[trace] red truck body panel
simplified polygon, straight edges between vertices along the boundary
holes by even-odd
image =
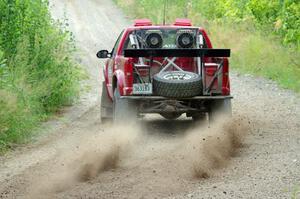
[[[210,40],[206,32],[203,28],[199,27],[195,27],[191,26],[190,20],[181,19],[177,19],[174,25],[152,25],[151,21],[146,19],[136,20],[134,26],[125,29],[121,34],[117,45],[115,50],[115,54],[111,58],[107,60],[104,69],[104,77],[108,93],[107,93],[110,99],[113,99],[113,90],[118,87],[121,96],[132,95],[133,73],[133,64],[135,60],[134,58],[124,58],[123,53],[124,46],[128,37],[131,32],[135,30],[146,29],[161,29],[196,28],[202,33],[203,37],[208,48],[213,48]],[[222,95],[230,95],[229,68],[229,62],[227,58],[219,58],[223,59],[224,65],[222,73],[223,73],[222,90]],[[213,58],[204,57],[204,61],[207,66],[205,70],[205,82],[209,82],[216,71],[217,68]],[[182,57],[177,59],[175,63],[182,68],[187,71],[194,72],[195,60],[192,58],[188,58]],[[214,82],[213,89],[217,86],[218,82]]]

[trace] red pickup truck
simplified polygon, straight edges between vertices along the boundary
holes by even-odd
[[[104,80],[102,86],[101,111],[101,120],[112,120],[116,123],[125,122],[136,119],[141,115],[146,114],[157,113],[167,119],[176,119],[183,114],[197,121],[208,117],[210,121],[221,111],[231,115],[231,104],[228,57],[230,57],[230,49],[213,49],[211,42],[204,28],[192,26],[191,21],[187,19],[177,19],[173,25],[153,25],[151,21],[147,19],[135,20],[134,25],[123,30],[119,36],[111,52],[106,50],[102,50],[97,53],[97,57],[103,59],[107,59],[104,69]]]

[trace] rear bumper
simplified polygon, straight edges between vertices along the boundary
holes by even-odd
[[[121,96],[121,99],[125,99],[140,100],[217,100],[230,99],[234,98],[231,96],[198,96],[187,98],[169,98],[161,96]]]
[[[187,98],[170,98],[159,96],[122,96],[121,99],[126,99],[131,101],[135,101],[138,108],[139,113],[182,113],[187,113],[187,115],[191,115],[199,113],[203,113],[208,112],[210,108],[213,103],[219,100],[232,99],[232,96],[199,96]]]
[[[187,98],[170,98],[159,96],[121,96],[121,99],[126,99],[131,101],[135,101],[138,108],[138,113],[161,113],[159,114],[166,113],[185,113],[190,116],[196,114],[208,112],[212,104],[217,101],[222,100],[228,99],[232,99],[234,97],[230,96],[199,96]]]

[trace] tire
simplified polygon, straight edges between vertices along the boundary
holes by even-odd
[[[159,96],[161,96],[173,98],[183,98],[196,96],[202,94],[202,81],[201,76],[195,73],[184,71],[167,71],[169,72],[165,72],[159,73],[154,76],[153,83],[153,89],[155,94]]]
[[[183,114],[179,113],[161,113],[160,115],[166,119],[170,120],[174,120],[178,118]]]
[[[102,87],[101,104],[101,108],[100,113],[101,123],[109,122],[112,121],[112,116],[113,104],[110,98],[109,98],[105,82],[104,80],[102,83]]]
[[[114,125],[122,125],[126,124],[127,125],[133,122],[137,119],[137,113],[136,108],[134,105],[133,101],[132,101],[128,99],[121,99],[120,97],[119,88],[116,88],[114,91],[113,113],[113,121]]]
[[[232,117],[232,110],[231,99],[225,99],[223,100],[215,100],[215,101],[211,103],[210,107],[209,116],[209,121],[210,123],[215,121],[217,117],[221,115],[228,118]]]

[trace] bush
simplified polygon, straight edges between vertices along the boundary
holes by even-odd
[[[71,35],[61,23],[52,20],[48,8],[48,1],[44,0],[0,0],[0,150],[22,142],[32,134],[34,128],[42,121],[61,107],[72,103],[79,93],[79,81],[81,77],[81,70],[72,59],[72,55],[75,50]]]
[[[271,35],[267,36],[259,31],[253,31],[254,28],[248,23],[243,25],[236,23],[236,24],[220,22],[209,22],[209,32],[212,40],[215,45],[214,47],[221,48],[232,48],[231,64],[232,68],[243,73],[249,73],[276,81],[283,87],[292,89],[300,93],[300,69],[297,62],[300,58],[300,54],[293,50],[283,46],[278,42],[279,38]]]
[[[213,20],[230,20],[236,22],[242,21],[246,19],[252,19],[257,28],[264,31],[280,36],[282,43],[286,45],[293,45],[300,50],[300,7],[299,0],[284,0],[280,1],[276,0],[230,0],[225,1],[221,0],[204,0],[199,3],[198,4],[197,0],[192,0],[193,4],[197,6],[198,10],[205,18]]]

